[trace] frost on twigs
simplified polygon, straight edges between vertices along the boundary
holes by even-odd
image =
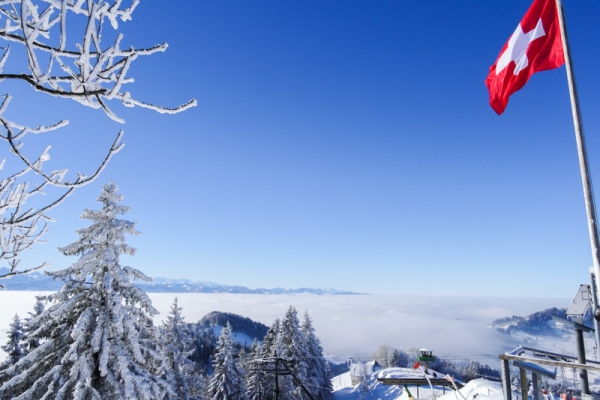
[[[168,108],[143,102],[132,98],[128,92],[123,91],[123,86],[134,81],[127,74],[132,62],[139,57],[165,51],[168,45],[162,44],[147,48],[138,48],[122,45],[123,35],[118,32],[119,21],[128,21],[139,2],[116,0],[112,1],[54,0],[0,0],[0,15],[3,19],[0,30],[0,37],[7,42],[0,64],[0,79],[17,79],[25,81],[37,90],[57,96],[68,97],[93,108],[102,108],[113,120],[122,121],[108,108],[107,101],[117,100],[128,106],[138,105],[163,113],[176,113],[196,105],[195,99],[176,108]],[[4,65],[11,45],[25,46],[28,59],[22,70],[5,71]],[[102,42],[103,32],[108,23],[115,32],[113,41],[108,44]],[[67,22],[75,18],[83,28],[83,37],[79,31],[72,32]]]
[[[109,108],[110,101],[119,102],[127,107],[139,107],[151,109],[160,113],[178,113],[196,105],[195,99],[172,109],[133,98],[124,88],[134,80],[128,74],[132,62],[139,57],[165,51],[168,45],[162,44],[147,48],[137,48],[124,44],[123,34],[119,30],[119,24],[129,20],[139,0],[0,0],[0,82],[11,80],[25,82],[37,91],[59,97],[70,98],[85,106],[101,110],[109,117],[118,122],[125,122]],[[23,152],[24,139],[29,133],[38,134],[59,129],[68,123],[59,116],[51,125],[34,128],[11,120],[5,115],[12,96],[7,94],[0,102],[0,136],[22,167],[15,169],[11,162],[12,172],[0,177],[0,259],[9,262],[10,272],[0,276],[2,278],[39,269],[45,265],[18,270],[20,252],[38,243],[46,231],[47,211],[58,205],[76,189],[94,180],[104,168],[111,157],[122,148],[120,132],[104,158],[91,174],[76,173],[76,179],[66,180],[67,168],[50,172],[43,169],[44,163],[50,159],[49,146],[35,159],[27,158]],[[59,194],[49,198],[42,206],[34,208],[24,206],[33,195],[44,194],[49,187],[57,188]],[[4,166],[4,160],[1,156],[0,168]],[[11,48],[22,50],[11,52]]]

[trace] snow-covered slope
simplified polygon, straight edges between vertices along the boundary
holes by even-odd
[[[246,346],[250,346],[253,342],[255,338],[251,338],[247,335],[245,333],[237,332],[232,331],[231,336],[234,341],[241,344]],[[220,337],[223,327],[221,326],[212,326],[212,328],[217,338]]]

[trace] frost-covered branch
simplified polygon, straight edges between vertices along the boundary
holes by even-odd
[[[21,71],[0,71],[0,79],[12,79],[23,80],[39,91],[62,97],[70,97],[90,107],[104,109],[108,116],[120,122],[122,120],[106,108],[106,100],[117,100],[128,106],[140,106],[162,112],[179,112],[196,105],[195,99],[176,108],[166,108],[148,103],[131,97],[130,93],[123,91],[123,86],[134,81],[127,76],[131,63],[139,57],[165,51],[168,45],[161,44],[148,48],[120,48],[124,37],[118,31],[119,21],[131,20],[131,14],[139,2],[135,0],[127,3],[121,0],[108,1],[56,0],[0,0],[0,17],[4,27],[0,29],[0,38],[7,42],[3,59],[8,57],[10,47],[8,43],[24,46],[27,52],[28,62]],[[81,18],[86,22],[83,37],[76,37],[76,41],[69,41],[67,18]],[[103,29],[107,21],[115,32],[114,42],[104,48],[101,44]]]
[[[25,82],[36,91],[58,97],[70,98],[85,106],[102,110],[110,118],[121,123],[125,121],[110,108],[111,101],[129,107],[141,107],[168,114],[178,113],[196,105],[196,100],[171,108],[153,104],[135,98],[124,88],[135,80],[128,75],[132,63],[139,57],[166,51],[167,43],[144,48],[124,45],[124,36],[119,30],[119,24],[129,20],[140,0],[0,0],[0,81],[15,80]],[[43,167],[50,158],[50,145],[36,156],[26,155],[23,149],[27,135],[53,131],[68,125],[66,120],[35,128],[9,119],[6,114],[12,95],[6,94],[0,105],[0,140],[5,142],[18,165],[11,164],[10,172],[4,177],[0,176],[0,261],[7,261],[10,268],[0,279],[42,268],[46,264],[19,270],[20,253],[38,243],[47,230],[47,222],[52,220],[45,214],[61,203],[78,188],[91,182],[100,174],[110,160],[123,147],[121,131],[105,155],[91,174],[76,173],[73,178],[67,179],[68,168],[49,171]],[[36,207],[26,207],[26,203],[35,196],[48,194],[51,187],[52,194],[46,202]],[[0,171],[7,161],[6,156],[0,162]],[[11,46],[25,50],[11,53]],[[14,57],[25,57],[21,61]]]

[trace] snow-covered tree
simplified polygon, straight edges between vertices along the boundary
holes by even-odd
[[[277,338],[280,324],[280,320],[276,319],[263,339],[262,345],[257,350],[252,360],[250,370],[248,371],[247,388],[247,393],[250,400],[271,400],[274,396],[274,377],[273,370],[276,366],[272,360],[275,355]]]
[[[323,356],[323,350],[317,337],[309,315],[305,313],[302,327],[299,322],[296,309],[291,305],[282,320],[276,319],[264,338],[260,350],[253,351],[251,365],[248,374],[248,396],[250,400],[270,400],[274,398],[275,368],[282,373],[278,378],[279,399],[307,399],[311,396],[318,400],[326,399],[330,394],[332,390],[329,367]]]
[[[41,345],[6,371],[16,375],[0,387],[0,398],[5,398],[7,393],[15,393],[23,400],[58,399],[162,399],[174,393],[168,382],[162,378],[168,368],[155,346],[158,341],[158,329],[153,326],[152,317],[157,313],[146,293],[132,284],[133,279],[150,280],[143,273],[130,267],[121,266],[119,258],[122,254],[133,255],[136,250],[126,244],[125,234],[138,234],[135,223],[117,218],[119,214],[126,213],[130,208],[118,204],[123,198],[117,194],[117,186],[112,182],[104,186],[98,200],[103,205],[101,210],[85,210],[81,217],[92,221],[91,226],[77,230],[78,240],[60,249],[63,254],[80,256],[70,267],[49,274],[64,281],[64,285],[58,292],[47,297],[53,304],[31,322],[41,325],[30,337],[42,340]]]
[[[261,348],[261,358],[266,359],[274,356],[274,352],[276,351],[277,339],[280,329],[281,321],[277,318],[273,323],[267,332],[263,340]]]
[[[307,381],[305,385],[315,399],[325,399],[330,396],[333,389],[332,387],[329,366],[323,355],[323,349],[319,340],[315,333],[315,331],[307,311],[305,311],[302,327],[302,332],[306,340],[307,356],[306,354],[307,370]]]
[[[24,329],[19,316],[15,315],[12,322],[9,327],[8,334],[8,340],[6,344],[0,348],[7,353],[8,357],[4,362],[0,364],[0,385],[12,378],[14,373],[8,370],[18,362],[25,355],[26,349],[22,348],[25,346],[24,339]],[[11,397],[12,393],[8,393],[7,397]]]
[[[236,358],[233,340],[231,336],[231,325],[228,323],[222,330],[213,360],[213,373],[211,377],[209,389],[209,400],[246,400],[246,373],[240,366]]]
[[[9,325],[8,336],[8,340],[7,344],[0,347],[9,355],[5,361],[5,365],[13,365],[17,363],[25,354],[25,350],[23,348],[24,333],[24,329],[20,318],[18,314],[14,315],[12,323]]]
[[[38,316],[42,314],[45,309],[44,303],[38,298],[34,306],[33,312],[28,312],[29,317],[25,319],[24,333],[25,339],[27,346],[27,353],[38,347],[40,343],[40,338],[30,338],[31,333],[35,332],[39,327],[39,319],[36,319]],[[35,324],[33,321],[35,319]]]
[[[398,349],[394,349],[393,352],[392,358],[391,360],[392,366],[397,367],[411,367],[414,361],[409,358],[408,354]]]
[[[248,400],[262,400],[266,398],[264,394],[265,391],[264,384],[266,372],[264,370],[264,365],[261,361],[261,347],[256,338],[251,347],[246,368],[247,374],[247,394]]]
[[[248,372],[252,365],[255,359],[260,356],[261,345],[259,341],[255,338],[249,348],[245,350],[243,362],[242,367]]]
[[[296,308],[290,306],[281,322],[279,329],[275,348],[278,356],[293,362],[288,363],[295,378],[301,382],[307,382],[307,358],[308,350],[306,340],[301,330]],[[292,376],[288,375],[284,375],[280,380],[281,400],[303,398],[302,390]]]
[[[161,327],[161,351],[166,361],[169,368],[167,375],[167,379],[174,388],[177,400],[190,400],[190,389],[188,383],[194,373],[194,363],[188,358],[195,351],[193,340],[184,319],[181,314],[182,308],[178,306],[178,300],[176,297],[169,314]]]
[[[190,400],[204,400],[208,398],[209,379],[203,371],[194,370],[193,375],[187,377],[187,382],[189,390],[190,396],[189,394]]]
[[[371,359],[376,361],[384,368],[388,368],[396,366],[395,363],[395,349],[388,345],[381,345],[376,351],[371,354]]]
[[[152,109],[161,113],[176,113],[195,105],[195,100],[173,109],[152,105],[135,99],[124,87],[134,81],[128,74],[133,61],[139,57],[165,51],[168,45],[163,44],[148,48],[136,48],[125,43],[118,23],[128,21],[139,0],[4,0],[0,4],[0,81],[17,81],[27,85],[37,92],[57,97],[73,99],[84,106],[103,110],[113,121],[124,122],[109,107],[110,102],[118,102],[127,107],[137,106]],[[49,145],[39,153],[29,154],[24,148],[24,139],[31,134],[43,133],[64,127],[69,122],[58,116],[46,126],[34,127],[26,122],[10,120],[6,111],[14,96],[5,93],[0,100],[0,142],[5,144],[5,154],[12,154],[16,163],[0,161],[4,173],[0,178],[0,260],[8,261],[9,271],[0,278],[28,272],[42,267],[47,264],[24,268],[19,267],[20,253],[34,245],[46,231],[47,211],[59,204],[76,189],[95,180],[111,157],[121,149],[122,132],[118,133],[105,158],[97,160],[97,165],[89,175],[78,173],[72,177],[67,177],[67,168],[47,170],[44,163],[50,159]],[[35,204],[25,205],[32,197],[38,199]],[[33,106],[28,114],[35,114],[36,110]],[[39,194],[48,194],[44,201]]]

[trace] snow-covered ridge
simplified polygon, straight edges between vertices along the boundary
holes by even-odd
[[[244,294],[295,294],[338,295],[363,294],[331,288],[299,288],[295,289],[283,288],[274,288],[270,289],[262,288],[251,288],[243,286],[234,286],[222,285],[214,282],[196,281],[185,279],[172,279],[161,277],[155,277],[152,282],[135,282],[135,285],[141,288],[147,292],[158,293],[221,293]],[[29,274],[18,276],[3,280],[3,284],[10,290],[53,291],[60,289],[62,286],[62,281],[55,281],[51,278],[42,272],[34,272]],[[9,272],[7,268],[0,268],[0,275]]]

